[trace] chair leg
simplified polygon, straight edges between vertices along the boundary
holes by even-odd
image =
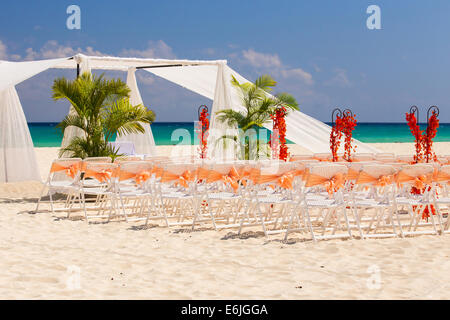
[[[313,227],[311,221],[308,207],[305,208],[305,213],[308,224],[308,225],[311,235],[313,242],[316,243],[317,241],[317,240],[314,233]]]
[[[38,202],[36,206],[35,213],[38,213],[38,211],[42,197],[44,193],[46,186],[45,184],[42,188],[39,199],[38,198]]]

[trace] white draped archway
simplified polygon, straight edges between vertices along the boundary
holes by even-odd
[[[198,60],[173,60],[86,56],[79,54],[72,57],[57,59],[23,62],[14,62],[0,61],[0,182],[5,182],[25,180],[40,180],[32,142],[24,114],[14,86],[19,83],[33,76],[50,68],[75,69],[82,72],[90,72],[94,70],[118,70],[127,72],[127,83],[131,90],[131,102],[137,104],[142,102],[135,76],[135,69],[142,69],[165,79],[212,100],[211,121],[212,133],[208,141],[211,157],[219,158],[225,155],[220,143],[216,145],[215,140],[225,132],[226,126],[215,119],[216,112],[225,108],[231,108],[235,110],[243,110],[237,91],[232,87],[230,81],[232,75],[241,82],[249,81],[228,66],[225,60],[204,61]],[[290,113],[286,119],[287,128],[286,137],[295,143],[312,152],[329,152],[329,137],[331,128],[322,122],[299,111],[295,111]],[[134,142],[138,153],[156,154],[155,143],[151,130],[151,126],[146,126],[146,133],[141,135],[129,135],[118,140]],[[62,145],[66,144],[69,138],[83,134],[74,128],[66,131]],[[356,140],[359,152],[377,152],[377,150]],[[271,124],[267,124],[266,128],[271,130]]]

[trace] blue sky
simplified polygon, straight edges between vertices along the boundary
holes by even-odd
[[[450,0],[418,1],[356,1],[297,1],[233,1],[198,0],[188,1],[132,1],[122,2],[98,0],[94,1],[16,1],[3,1],[0,16],[0,60],[23,60],[53,58],[81,52],[89,54],[166,58],[211,59],[227,59],[230,66],[247,78],[253,80],[260,74],[270,73],[278,82],[277,90],[292,93],[298,100],[302,111],[323,121],[329,121],[331,110],[337,106],[352,108],[361,122],[404,122],[404,114],[412,104],[420,106],[422,116],[431,104],[441,108],[441,121],[450,122]],[[197,106],[204,103],[211,105],[211,101],[142,71],[137,71],[138,82],[145,105],[156,111],[158,121],[195,121]],[[50,89],[53,78],[60,76],[75,77],[72,71],[51,70],[34,77],[17,86],[28,121],[60,121],[68,112],[67,102],[52,102]],[[370,30],[366,27],[367,7],[373,3],[381,8],[381,30]],[[71,3],[81,7],[81,30],[66,29],[67,8]],[[124,73],[116,72],[106,76],[126,77]]]

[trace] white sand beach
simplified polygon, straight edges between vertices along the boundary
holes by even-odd
[[[450,235],[438,236],[420,236],[402,239],[336,240],[318,242],[296,242],[294,236],[289,243],[281,242],[282,235],[271,235],[268,242],[260,231],[249,231],[238,237],[235,230],[197,230],[192,233],[189,229],[157,227],[141,228],[142,223],[111,222],[106,224],[88,224],[74,215],[69,219],[62,213],[43,212],[36,214],[28,213],[33,210],[41,188],[41,182],[0,183],[0,224],[2,228],[0,235],[0,298],[7,299],[389,299],[447,299],[450,286],[450,246]],[[58,148],[35,148],[42,177],[46,177],[52,160],[57,156]],[[413,152],[413,143],[372,144],[381,151],[407,155]],[[450,143],[434,143],[437,154],[450,154]],[[173,152],[173,147],[159,146],[158,151],[162,154]],[[292,147],[291,154],[303,151]]]

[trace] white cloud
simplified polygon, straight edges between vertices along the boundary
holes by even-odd
[[[311,74],[305,71],[301,68],[296,68],[292,69],[285,69],[281,70],[281,75],[285,78],[293,78],[302,80],[305,84],[312,85],[314,84],[314,82]]]
[[[242,54],[245,60],[251,65],[255,67],[263,67],[267,68],[272,67],[281,67],[282,65],[281,61],[278,55],[276,54],[268,54],[257,52],[252,49],[248,49],[250,50],[244,50],[243,49]]]
[[[146,85],[151,85],[155,83],[155,78],[149,73],[145,71],[146,74],[140,73],[142,72],[136,73],[136,76],[138,84],[142,83]]]
[[[159,40],[157,41],[149,41],[147,48],[143,50],[133,49],[124,49],[118,54],[121,56],[131,57],[144,58],[157,58],[172,59],[177,58],[173,52],[172,48],[163,41]]]
[[[7,46],[0,40],[0,60],[9,60],[16,61],[21,59],[21,56],[17,54],[10,54],[9,55]]]
[[[46,59],[65,57],[74,55],[78,53],[81,53],[92,56],[105,56],[109,55],[97,50],[90,46],[84,48],[61,44],[54,40],[49,40],[39,49],[27,48],[26,53],[25,60]],[[164,58],[171,59],[176,57],[172,50],[173,49],[160,39],[159,41],[149,41],[147,48],[143,50],[135,49],[123,49],[118,56],[148,58]],[[0,55],[2,52],[0,45]]]
[[[49,59],[65,57],[71,56],[80,53],[93,56],[102,56],[106,54],[96,50],[89,46],[84,49],[80,47],[76,48],[69,46],[60,44],[55,40],[49,40],[38,50],[36,51],[31,48],[26,48],[26,55],[25,60],[45,59]]]
[[[351,87],[352,85],[351,81],[348,79],[347,72],[345,69],[340,68],[336,68],[332,71],[335,73],[334,77],[324,83],[327,85],[332,86],[347,87]]]
[[[7,52],[7,48],[5,44],[0,40],[0,59],[3,60],[7,60],[8,57]]]
[[[232,59],[236,59],[240,64],[249,65],[256,68],[259,74],[262,72],[271,74],[275,77],[290,80],[300,80],[302,84],[305,84],[309,86],[315,84],[311,74],[300,67],[293,68],[284,64],[278,55],[279,54],[261,53],[251,49],[241,51],[241,56],[234,53],[229,54],[228,57]]]

